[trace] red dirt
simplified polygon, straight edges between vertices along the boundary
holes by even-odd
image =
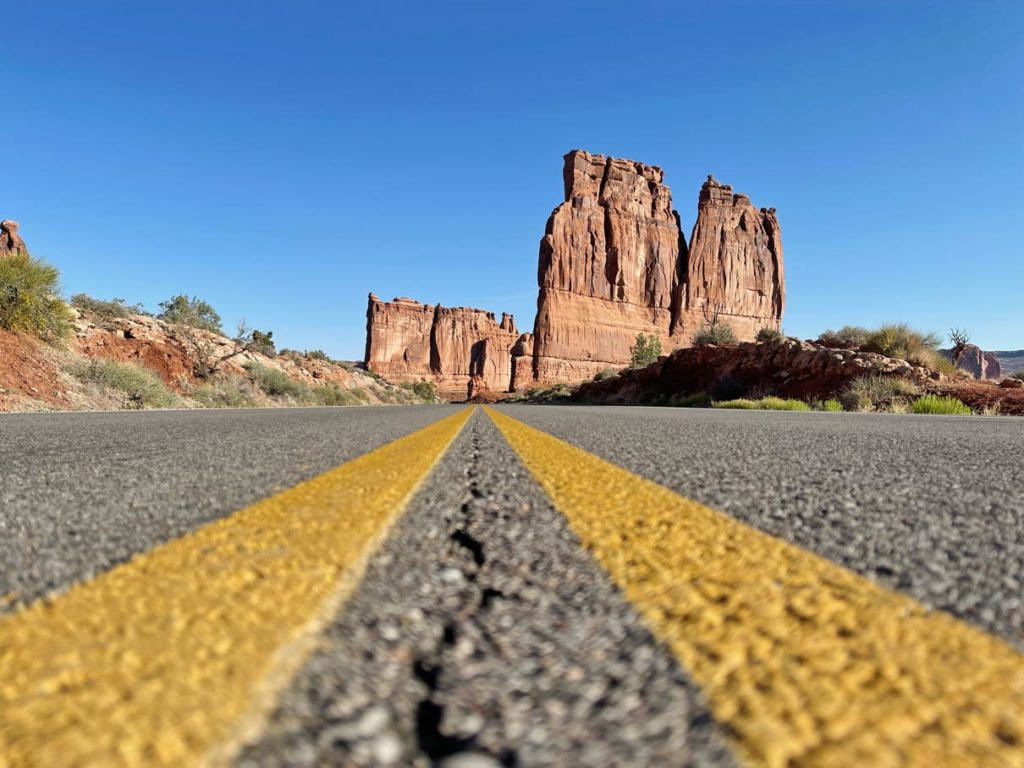
[[[976,411],[980,411],[988,407],[998,406],[1000,413],[1006,415],[1024,415],[1024,389],[1012,389],[1002,388],[994,383],[982,381],[948,381],[937,383],[929,388],[937,394],[954,397],[962,401]]]
[[[178,345],[146,339],[125,338],[114,333],[97,329],[92,331],[84,338],[77,340],[76,347],[79,352],[91,358],[101,358],[138,364],[155,371],[172,388],[180,392],[184,383],[192,380],[193,364],[185,351]]]
[[[52,360],[48,358],[37,340],[15,332],[0,330],[0,391],[0,411],[11,410],[17,403],[25,398],[31,398],[58,407],[67,407],[67,395],[60,383],[57,367]]]

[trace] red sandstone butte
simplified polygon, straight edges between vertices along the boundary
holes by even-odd
[[[533,334],[519,335],[507,314],[499,324],[491,313],[466,308],[448,309],[401,298],[384,303],[371,294],[368,312],[366,363],[369,369],[392,381],[434,380],[444,396],[523,390],[538,385],[581,382],[606,369],[627,366],[638,334],[658,336],[664,353],[689,345],[700,326],[714,320],[730,325],[740,341],[752,340],[761,327],[779,329],[784,305],[784,281],[781,236],[775,209],[756,209],[749,199],[709,176],[701,190],[689,249],[660,167],[574,150],[563,157],[564,201],[551,213],[540,246],[538,273],[539,296]]]
[[[689,345],[699,326],[716,319],[731,326],[739,340],[752,340],[761,327],[779,328],[784,304],[784,281],[781,235],[774,209],[756,209],[748,198],[709,176],[700,193],[691,244],[688,249],[660,167],[574,150],[564,157],[565,201],[553,211],[540,246],[538,314],[536,319],[533,373],[535,383],[579,382],[606,368],[622,367],[630,361],[630,349],[639,333],[659,336],[664,352]]]
[[[408,298],[398,298],[386,303],[370,293],[367,314],[367,342],[365,360],[369,370],[394,383],[429,381],[436,383],[440,396],[453,399],[469,397],[482,391],[507,392],[512,374],[512,348],[520,337],[511,314],[504,313],[499,323],[492,312],[466,307],[447,308],[439,305],[422,304]]]

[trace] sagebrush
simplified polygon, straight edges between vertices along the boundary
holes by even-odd
[[[95,386],[106,393],[118,393],[124,396],[122,407],[128,409],[144,409],[177,407],[182,404],[181,400],[164,382],[155,371],[136,364],[105,359],[93,359],[73,362],[69,367],[69,372],[81,381]]]
[[[67,337],[71,333],[73,319],[69,307],[59,298],[59,273],[57,269],[43,261],[21,253],[0,260],[0,328],[13,331],[23,331],[49,342],[57,342]]]
[[[729,324],[716,321],[717,322],[706,323],[699,328],[692,341],[693,346],[706,346],[710,345],[721,346],[737,343],[735,333]]]

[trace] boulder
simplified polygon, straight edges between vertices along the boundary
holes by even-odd
[[[965,349],[957,365],[959,369],[969,374],[976,379],[999,379],[1003,373],[999,359],[995,353],[986,352],[976,345],[968,344]],[[941,350],[940,352],[948,359],[952,360],[952,350]]]
[[[0,258],[8,257],[20,253],[27,253],[27,249],[23,240],[18,233],[19,225],[16,221],[10,220],[4,220],[0,222]]]
[[[1002,388],[1009,389],[1024,389],[1024,380],[1012,378],[1007,378],[1002,380],[998,385]]]

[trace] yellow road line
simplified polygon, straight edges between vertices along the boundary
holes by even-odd
[[[40,601],[0,621],[0,766],[179,766],[227,760],[235,743],[250,734],[270,706],[275,693],[308,654],[315,631],[352,591],[368,558],[418,486],[472,413],[467,409],[158,548],[50,600]]]
[[[733,731],[737,752],[748,764],[771,766],[1024,766],[1024,657],[1006,643],[940,612],[931,612],[909,598],[883,588],[828,561],[754,529],[489,408],[487,412],[578,535],[705,692],[716,719]]]

